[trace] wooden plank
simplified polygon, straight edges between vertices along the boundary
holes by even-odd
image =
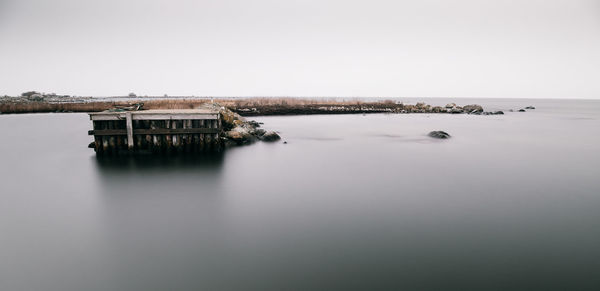
[[[157,128],[153,129],[133,129],[133,135],[138,135],[155,134],[159,135],[166,134],[215,134],[219,132],[219,128],[169,128],[171,129],[163,128]],[[105,130],[89,130],[88,135],[106,136],[115,135],[127,135],[127,129],[107,129]]]
[[[127,132],[128,148],[130,150],[134,148],[133,129],[132,119],[132,115],[131,112],[127,112],[126,115],[126,128]]]
[[[124,115],[122,116],[119,114],[113,114],[111,115],[105,114],[101,115],[90,115],[90,118],[94,121],[101,121],[118,120],[122,120],[126,117]]]
[[[220,129],[214,128],[173,128],[169,129],[163,128],[157,128],[155,129],[137,129],[134,131],[134,135],[137,134],[184,134],[205,133],[218,133]]]
[[[218,119],[218,114],[144,114],[136,113],[132,115],[133,120],[193,120]]]
[[[101,130],[90,130],[88,131],[88,135],[102,136],[121,135],[127,135],[127,131],[124,129],[103,129]]]
[[[219,119],[219,114],[211,113],[169,113],[155,113],[133,112],[127,112],[125,113],[115,113],[107,114],[109,113],[97,114],[90,114],[91,120],[98,121],[121,120],[126,119],[127,114],[131,114],[133,120],[194,120],[215,119]]]

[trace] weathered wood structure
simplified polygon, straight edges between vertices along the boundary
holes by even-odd
[[[200,109],[192,110],[151,110],[112,112],[108,111],[89,114],[94,128],[87,133],[94,136],[93,146],[97,154],[148,153],[195,153],[215,151],[221,151],[222,145],[219,134],[221,130],[221,122],[219,113],[215,111]]]

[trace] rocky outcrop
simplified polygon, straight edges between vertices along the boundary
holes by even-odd
[[[452,114],[460,114],[466,112],[460,107],[454,107],[456,108],[452,108],[449,112]]]
[[[465,113],[474,114],[483,112],[483,108],[479,105],[474,104],[468,105],[466,109],[451,102],[445,106],[432,106],[422,102],[418,102],[415,104],[405,104],[401,102],[394,102],[390,100],[384,101],[367,102],[359,101],[354,102],[344,101],[334,101],[330,103],[314,101],[309,101],[303,102],[283,102],[279,104],[254,102],[238,102],[231,105],[231,110],[243,116],[276,115],[298,115],[321,114],[333,114],[398,113],[404,114],[411,113],[451,113],[456,114]]]
[[[435,113],[439,113],[446,112],[446,109],[440,106],[436,106],[432,107],[432,112]]]
[[[225,146],[234,146],[250,144],[260,140],[261,141],[270,142],[280,140],[280,136],[274,131],[266,131],[260,128],[261,123],[252,120],[248,121],[238,114],[216,103],[203,104],[200,108],[204,108],[214,110],[218,110],[220,114],[223,131],[221,135]]]
[[[453,114],[463,114],[463,113],[480,115],[482,114],[487,115],[489,114],[484,114],[484,110],[482,106],[477,104],[473,104],[462,106],[458,106],[454,103],[448,103],[444,108],[438,107],[433,107],[433,108],[432,112],[437,113],[438,109],[441,112],[445,112]]]
[[[485,115],[502,115],[505,113],[502,111],[495,111],[493,112],[483,112],[480,114]]]
[[[475,104],[471,104],[473,105],[469,105],[463,106],[463,110],[467,113],[481,113],[484,111],[482,106]]]
[[[395,113],[401,114],[420,113],[460,114],[481,115],[502,115],[506,112],[514,112],[516,111],[525,112],[525,109],[536,109],[532,106],[528,106],[521,110],[493,111],[485,111],[482,105],[475,104],[471,104],[460,106],[455,103],[449,103],[444,106],[432,106],[422,102],[418,102],[415,104],[405,104],[401,102],[377,101],[379,102],[359,102],[355,103],[347,102],[342,102],[335,104],[280,104],[276,105],[244,104],[238,104],[232,107],[233,112],[237,112],[243,116],[272,115],[336,114]]]
[[[248,127],[242,126],[238,126],[229,131],[226,131],[223,136],[225,145],[240,145],[249,144],[257,140],[257,137],[253,134],[251,132]]]
[[[447,139],[451,137],[447,132],[441,131],[432,131],[427,135],[433,138],[442,139]]]

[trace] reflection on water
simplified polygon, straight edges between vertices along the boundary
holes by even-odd
[[[205,269],[219,257],[219,243],[222,243],[224,197],[221,185],[224,154],[213,154],[202,156],[155,156],[93,157],[99,179],[98,190],[99,223],[103,225],[104,247],[110,260],[105,266],[111,270],[106,283],[101,286],[107,290],[168,290],[178,285],[183,289],[193,288],[197,279],[207,282],[211,277],[203,278],[203,273],[209,275],[212,271]],[[178,278],[175,286],[172,278]]]
[[[164,171],[192,171],[196,170],[209,171],[219,171],[223,163],[225,153],[213,153],[205,155],[135,155],[113,156],[93,156],[98,169],[101,172],[113,171],[124,172],[150,171],[154,169],[160,169]]]
[[[598,283],[600,232],[599,136],[594,134],[600,126],[600,102],[572,101],[491,100],[487,109],[507,109],[535,105],[537,110],[500,116],[400,115],[383,114],[369,115],[259,117],[265,128],[279,131],[286,143],[260,143],[227,150],[224,154],[208,156],[157,156],[95,157],[88,148],[90,120],[83,114],[0,115],[0,178],[0,290],[428,290],[595,290]],[[434,129],[450,132],[451,140],[432,140],[425,135]]]

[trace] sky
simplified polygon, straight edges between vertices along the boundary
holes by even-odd
[[[249,96],[440,97],[573,98],[600,98],[600,0],[252,0],[0,0],[0,95],[16,95],[29,90],[84,96],[117,96],[133,92],[139,95]]]

